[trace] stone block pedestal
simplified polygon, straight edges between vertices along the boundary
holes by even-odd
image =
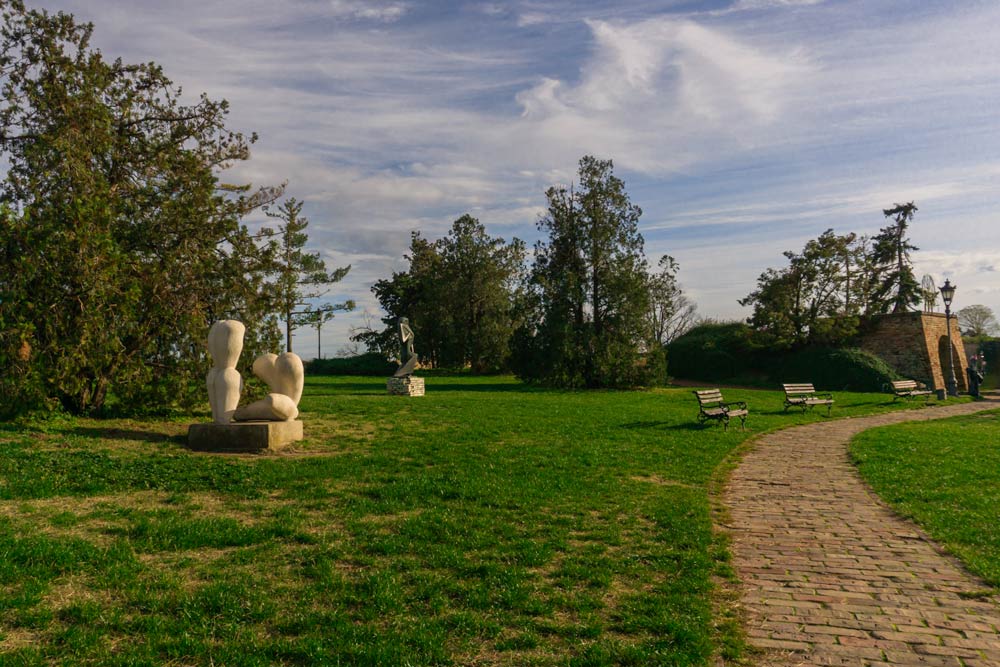
[[[286,448],[292,443],[303,438],[303,423],[297,419],[287,421],[260,421],[234,422],[227,424],[206,423],[190,425],[188,433],[188,445],[190,449],[200,451],[231,452],[246,452],[255,453],[265,451],[276,451]]]
[[[424,378],[409,376],[404,377],[391,377],[387,379],[387,390],[390,394],[410,396],[423,396],[425,393],[425,383]]]

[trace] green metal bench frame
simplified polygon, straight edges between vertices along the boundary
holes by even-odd
[[[699,405],[698,419],[701,424],[710,419],[723,423],[724,430],[728,431],[729,420],[735,416],[741,420],[741,428],[745,431],[745,422],[748,415],[747,403],[743,401],[725,402],[719,389],[711,389],[709,390],[697,390],[693,391],[697,398]]]
[[[818,405],[826,405],[828,409],[828,415],[830,414],[834,400],[831,393],[825,392],[816,392],[812,383],[785,383],[783,387],[785,394],[784,408],[786,412],[791,407],[797,407],[801,408],[803,412]]]
[[[905,380],[891,381],[891,390],[894,395],[894,401],[902,398],[911,399],[920,396],[928,396],[933,395],[933,391],[925,388],[925,386],[911,379]]]

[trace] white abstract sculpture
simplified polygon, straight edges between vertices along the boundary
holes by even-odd
[[[242,379],[235,367],[242,350],[245,331],[245,327],[241,322],[234,320],[224,320],[213,323],[208,336],[208,348],[213,361],[213,367],[208,373],[206,379],[213,419],[216,424],[227,424],[232,420],[239,401],[242,385]]]
[[[304,366],[302,361],[295,353],[287,352],[279,355],[268,353],[257,357],[253,364],[253,373],[268,385],[272,392],[286,395],[292,399],[296,405],[300,401],[304,385]]]
[[[304,383],[304,366],[299,356],[289,351],[280,355],[270,353],[259,356],[253,363],[253,373],[266,383],[272,392],[264,398],[238,409],[233,417],[238,421],[263,420],[277,421],[294,420],[298,415],[297,405],[302,395]]]

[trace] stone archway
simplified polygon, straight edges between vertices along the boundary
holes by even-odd
[[[968,390],[968,381],[962,361],[964,355],[960,356],[954,340],[953,339],[951,350],[952,354],[950,358],[954,360],[955,365],[954,369],[958,390],[964,392]],[[948,335],[944,335],[939,337],[938,346],[939,365],[946,387],[949,373]]]

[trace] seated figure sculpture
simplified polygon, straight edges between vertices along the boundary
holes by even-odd
[[[235,368],[242,350],[246,326],[235,320],[222,320],[214,323],[209,331],[208,346],[213,365],[206,378],[213,421],[218,424],[227,424],[233,421],[281,421],[294,420],[298,415],[297,405],[301,397],[304,383],[304,367],[300,358],[289,351],[279,355],[269,353],[259,356],[253,363],[253,373],[268,385],[270,393],[262,399],[238,408],[243,383],[241,375]]]
[[[294,420],[298,415],[297,405],[302,395],[304,383],[304,366],[299,356],[291,352],[286,352],[279,355],[268,353],[256,358],[252,368],[255,375],[267,384],[271,392],[264,398],[237,409],[234,415],[235,421],[245,421],[260,420],[277,421]]]

